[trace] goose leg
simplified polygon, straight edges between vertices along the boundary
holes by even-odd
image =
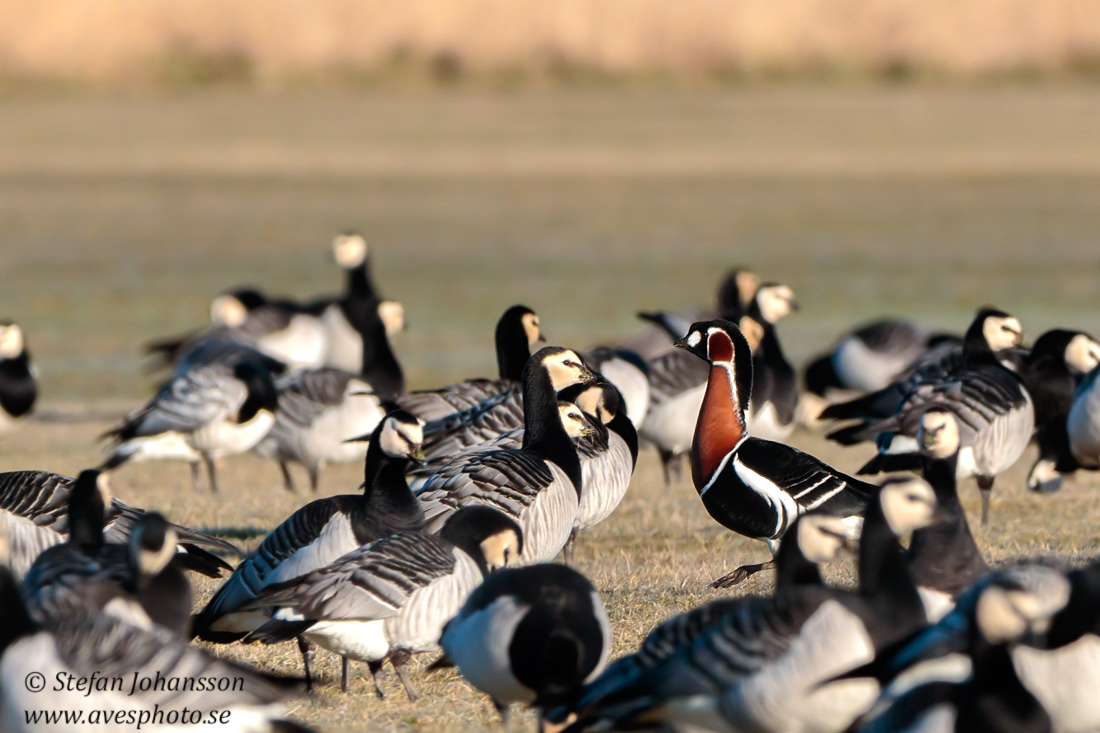
[[[376,693],[379,699],[384,699],[384,694],[378,682],[378,675],[382,672],[383,661],[372,661],[368,663],[368,673],[370,677]]]
[[[716,589],[735,586],[746,580],[753,575],[761,571],[775,568],[775,563],[773,559],[762,563],[742,566],[734,571],[713,581],[709,586]]]
[[[196,493],[201,492],[200,466],[198,462],[189,463],[192,485]]]
[[[407,664],[411,656],[409,651],[403,649],[399,649],[391,653],[390,658],[391,663],[406,692],[410,702],[418,701],[419,695],[408,676]]]
[[[318,493],[319,487],[319,475],[320,467],[317,465],[309,465],[307,468],[309,476],[310,485],[311,489],[314,494]]]
[[[347,693],[349,688],[349,658],[346,656],[342,656],[341,683],[341,690],[343,693]]]
[[[981,501],[981,525],[983,528],[988,526],[991,491],[994,483],[994,476],[985,476],[979,475],[977,478]]]
[[[298,647],[302,657],[305,672],[306,688],[307,692],[312,692],[313,688],[311,672],[311,663],[314,657],[315,653],[310,642],[300,635],[297,639]]]
[[[295,484],[288,465],[285,461],[279,461],[279,465],[284,481],[284,488],[288,491],[292,493],[296,492]]]
[[[676,455],[670,451],[659,449],[659,454],[662,465],[663,474],[666,486],[672,484],[673,478],[674,468],[677,469],[674,473],[678,473],[678,468],[673,466],[676,461]]]
[[[502,728],[506,730],[509,728],[510,720],[510,711],[508,705],[500,703],[493,699],[493,704],[501,719]]]
[[[216,470],[214,458],[205,453],[201,456],[206,466],[212,494],[218,494],[218,489],[216,475]]]
[[[563,555],[564,563],[568,566],[574,566],[574,552],[575,542],[577,535],[577,529],[575,526],[571,531],[571,532],[563,551]]]

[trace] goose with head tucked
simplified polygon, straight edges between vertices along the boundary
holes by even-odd
[[[1100,470],[1100,366],[1092,369],[1083,379],[1074,396],[1066,423],[1070,450],[1077,465],[1084,469],[1093,471]]]
[[[709,374],[691,448],[692,477],[707,512],[726,528],[750,538],[762,540],[774,551],[787,529],[800,513],[815,510],[847,520],[853,537],[857,533],[864,505],[876,487],[843,474],[806,453],[784,444],[754,437],[747,433],[744,396],[752,394],[753,358],[749,345],[738,326],[723,320],[695,323],[678,345],[709,365]],[[740,569],[715,582],[718,587],[739,582],[763,565]]]
[[[19,326],[9,321],[0,321],[0,432],[10,428],[17,421],[29,415],[34,407],[38,392],[36,371],[26,346],[23,331]]]
[[[49,548],[67,541],[71,525],[69,511],[75,479],[50,472],[32,471],[0,472],[0,535],[7,538],[9,545],[9,564],[16,577],[23,577],[40,554]],[[170,529],[178,539],[177,554],[184,568],[215,578],[233,568],[212,552],[237,554],[239,550],[227,541],[172,523]],[[138,525],[147,514],[146,510],[125,504],[116,497],[111,497],[107,504],[102,533],[104,543],[126,545],[131,541]]]
[[[142,408],[125,419],[122,424],[103,434],[112,440],[111,454],[101,467],[105,470],[113,470],[124,463],[154,460],[184,460],[191,466],[193,484],[198,487],[199,462],[206,465],[211,490],[216,493],[218,489],[215,462],[219,457],[244,453],[252,449],[267,433],[273,424],[278,398],[272,375],[264,366],[243,361],[234,367],[220,366],[199,367],[171,380]]]
[[[963,365],[945,377],[923,382],[909,392],[895,414],[886,419],[866,421],[860,425],[833,433],[829,437],[845,444],[875,439],[880,453],[860,470],[861,475],[919,468],[916,435],[922,414],[935,407],[956,414],[960,430],[960,446],[957,470],[959,478],[977,477],[982,501],[982,526],[988,525],[989,501],[995,476],[1012,466],[1025,450],[1034,432],[1035,413],[1032,399],[1019,375],[1007,368],[998,360],[997,352],[1020,344],[1022,330],[1018,319],[996,309],[982,308],[964,337]]]
[[[246,642],[276,643],[302,637],[344,657],[342,689],[348,691],[348,658],[367,662],[377,693],[383,695],[375,677],[385,659],[390,660],[411,702],[419,697],[407,673],[406,664],[413,654],[435,651],[444,626],[462,606],[468,596],[492,570],[508,566],[523,553],[523,532],[513,520],[488,506],[466,507],[452,514],[438,533],[400,532],[369,543],[300,578],[269,586],[247,607],[266,610],[272,619],[251,633]]]
[[[587,365],[616,387],[621,396],[626,415],[636,427],[643,424],[647,413],[650,399],[648,376],[648,365],[637,353],[623,348],[614,348],[601,346],[590,350],[582,355]]]
[[[325,566],[337,558],[368,543],[397,532],[418,530],[423,526],[424,518],[419,505],[407,486],[405,474],[408,463],[416,458],[422,436],[421,423],[405,411],[394,411],[382,420],[371,435],[365,461],[363,493],[359,495],[341,495],[314,500],[292,514],[264,539],[255,552],[245,559],[194,619],[193,634],[206,641],[225,644],[239,640],[267,620],[259,612],[244,610],[269,585],[294,579]]]
[[[520,395],[523,369],[530,356],[532,347],[545,340],[540,330],[539,316],[525,305],[515,305],[506,310],[497,322],[495,333],[496,354],[498,369],[498,379],[470,379],[436,389],[413,391],[397,399],[397,404],[426,422],[437,420],[474,407],[484,400],[508,391]]]
[[[485,505],[497,508],[518,522],[524,533],[524,551],[519,563],[528,564],[553,559],[565,546],[573,529],[583,488],[583,471],[577,451],[563,425],[557,405],[557,392],[572,385],[593,383],[596,378],[574,351],[559,347],[545,347],[531,357],[524,371],[523,382],[524,435],[522,448],[487,451],[461,455],[428,479],[417,493],[431,530],[438,529],[449,514],[464,506]]]

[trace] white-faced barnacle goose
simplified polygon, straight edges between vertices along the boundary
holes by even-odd
[[[1047,493],[1059,490],[1065,476],[1076,470],[1077,464],[1070,448],[1067,430],[1067,419],[1077,387],[1083,377],[1100,363],[1100,343],[1082,331],[1055,329],[1042,334],[1035,342],[1019,369],[1020,376],[1033,400],[1036,426],[1035,439],[1039,449],[1039,455],[1029,473],[1027,483],[1029,490]]]
[[[215,460],[225,455],[237,455],[251,450],[273,426],[278,397],[271,373],[262,366],[244,361],[234,367],[218,366],[199,367],[171,380],[142,408],[125,419],[122,424],[104,434],[112,440],[112,452],[101,468],[111,470],[129,461],[182,460],[190,464],[193,484],[198,488],[199,461],[206,465],[211,491],[217,492]]]
[[[438,534],[401,532],[365,545],[300,578],[268,587],[249,607],[268,611],[273,618],[248,636],[246,642],[276,643],[302,637],[344,657],[342,689],[348,691],[348,658],[367,662],[379,697],[382,693],[375,676],[383,661],[389,658],[411,701],[418,697],[405,667],[412,654],[437,651],[441,630],[490,571],[511,564],[522,552],[523,532],[513,520],[490,507],[467,507],[451,515]]]
[[[877,441],[879,454],[860,469],[860,474],[913,469],[920,463],[915,439],[922,413],[934,408],[950,411],[956,415],[960,431],[960,449],[957,469],[959,478],[977,477],[982,501],[982,526],[988,525],[989,499],[995,476],[1013,465],[1026,449],[1034,430],[1035,414],[1032,399],[1018,374],[1002,365],[994,352],[1020,342],[1020,321],[1002,312],[987,308],[981,310],[965,336],[963,366],[941,379],[922,382],[909,393],[893,416],[833,433],[829,437],[845,444],[872,439]]]
[[[1067,419],[1067,430],[1070,449],[1075,460],[1081,468],[1092,470],[1100,470],[1100,367],[1096,367],[1084,377],[1075,394]]]
[[[649,632],[636,652],[617,659],[596,679],[571,695],[547,715],[551,723],[559,724],[585,717],[605,700],[610,700],[621,690],[626,690],[643,674],[662,663],[706,633],[723,616],[750,600],[745,597],[717,599],[666,620]],[[819,566],[835,559],[848,542],[848,530],[842,519],[819,514],[809,513],[800,516],[791,527],[788,541],[782,544],[776,555],[776,590],[805,586],[824,586]]]
[[[744,396],[752,393],[753,357],[748,343],[738,327],[725,320],[694,323],[685,338],[677,344],[710,366],[691,451],[693,482],[708,513],[723,526],[745,536],[766,541],[773,550],[796,516],[811,509],[848,519],[854,534],[868,496],[875,492],[875,487],[841,473],[813,457],[785,444],[752,437],[746,431]],[[715,582],[718,586],[740,581],[747,577],[743,569]]]
[[[595,526],[610,516],[625,496],[637,461],[638,439],[634,426],[625,413],[620,393],[608,380],[601,378],[598,383],[568,388],[559,393],[559,397],[572,400],[588,415],[589,431],[574,442],[581,464],[583,485],[573,529],[563,551],[566,564],[572,564],[574,543],[578,533]],[[574,397],[571,391],[579,391]]]
[[[366,442],[349,440],[372,432],[387,412],[366,381],[342,370],[327,367],[314,370],[299,370],[277,380],[278,402],[274,423],[268,434],[254,449],[258,454],[278,460],[286,489],[295,491],[288,463],[295,462],[303,464],[307,470],[311,489],[317,493],[321,468],[329,462],[345,463],[365,460]]]
[[[648,365],[637,353],[626,349],[601,346],[582,354],[586,364],[595,372],[599,374],[616,387],[621,396],[626,415],[636,427],[643,424],[648,410],[650,399],[650,391],[648,379]]]
[[[18,578],[23,576],[37,557],[48,548],[66,541],[69,534],[69,503],[75,480],[55,473],[32,471],[0,472],[0,535],[8,538],[11,568]],[[231,566],[211,552],[238,553],[237,548],[225,541],[173,523],[170,527],[177,537],[179,560],[185,568],[217,579],[223,570],[232,570]],[[146,514],[145,510],[130,506],[113,496],[108,507],[103,531],[105,543],[125,545],[129,543],[137,525]]]
[[[842,731],[874,702],[879,687],[870,681],[832,681],[836,675],[873,659],[876,653],[925,626],[924,609],[916,589],[906,571],[899,539],[935,520],[936,504],[931,488],[920,479],[886,482],[868,506],[859,547],[859,589],[852,591],[809,585],[780,588],[772,598],[749,598],[718,617],[703,634],[604,699],[578,719],[572,730],[649,725],[693,726],[707,730]]]
[[[25,344],[23,332],[19,326],[9,321],[0,321],[0,431],[7,429],[17,420],[30,414],[35,404],[38,390],[36,372]]]
[[[598,592],[584,576],[568,567],[555,564],[541,564],[492,572],[469,596],[459,611],[445,626],[439,643],[445,655],[474,687],[488,695],[507,726],[509,703],[520,703],[546,709],[559,703],[603,670],[611,651],[612,632],[608,616]]]
[[[88,609],[77,609],[44,629],[26,612],[15,577],[0,563],[0,728],[7,733],[62,733],[82,727],[73,723],[74,716],[96,730],[123,730],[139,724],[147,731],[178,731],[185,715],[189,725],[218,720],[218,729],[236,733],[296,733],[308,730],[282,718],[285,703],[296,692],[297,680],[282,679],[218,659],[159,628],[145,629]],[[57,681],[103,680],[80,688],[56,688]],[[39,674],[47,683],[41,690],[26,681]],[[37,713],[43,717],[33,721],[29,716]]]
[[[526,564],[551,560],[564,548],[573,530],[583,484],[581,463],[572,441],[563,426],[557,404],[557,390],[575,384],[593,382],[596,378],[575,352],[559,347],[545,347],[531,357],[523,373],[524,436],[522,448],[487,451],[461,455],[427,480],[417,494],[431,530],[438,529],[449,514],[464,506],[485,505],[499,509],[517,521],[524,531],[524,552],[519,562]]]
[[[143,515],[134,528],[127,545],[105,543],[103,528],[111,498],[106,488],[106,476],[90,469],[77,478],[71,493],[69,512],[71,531],[66,542],[51,547],[38,556],[23,580],[23,592],[29,611],[40,624],[51,626],[75,609],[100,610],[147,629],[156,623],[184,639],[189,628],[192,593],[177,552],[177,536],[163,516],[155,512]]]
[[[515,305],[506,310],[497,323],[494,335],[498,368],[498,379],[470,379],[435,389],[413,391],[396,399],[397,405],[428,423],[476,406],[484,400],[505,392],[520,393],[523,369],[529,358],[534,345],[545,340],[541,333],[538,315],[527,306]]]
[[[789,436],[795,425],[799,397],[797,373],[784,354],[776,333],[776,325],[780,319],[799,309],[790,287],[777,283],[766,283],[760,285],[747,312],[748,317],[760,325],[762,331],[758,343],[753,348],[753,390],[746,414],[748,431],[754,436],[774,440],[782,440]]]
[[[974,540],[957,493],[956,467],[960,445],[958,423],[953,413],[933,409],[923,414],[917,436],[921,454],[923,478],[931,485],[936,496],[942,519],[935,524],[914,532],[906,557],[909,571],[923,599],[929,620],[937,621],[953,607],[956,596],[989,570]]]
[[[289,581],[325,566],[337,558],[363,545],[394,533],[420,529],[425,523],[419,504],[407,487],[405,476],[408,461],[419,452],[421,425],[417,419],[404,411],[395,411],[384,418],[371,435],[365,461],[363,494],[321,498],[311,502],[295,512],[267,536],[254,553],[241,562],[233,574],[218,590],[194,620],[192,633],[206,641],[225,644],[238,640],[267,620],[259,612],[242,610],[270,584]]]

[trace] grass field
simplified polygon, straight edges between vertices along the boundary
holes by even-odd
[[[1055,324],[1100,331],[1100,139],[1095,135],[1100,93],[1090,86],[987,89],[805,89],[607,94],[568,92],[511,95],[253,96],[214,92],[162,97],[7,97],[0,119],[0,315],[23,323],[42,373],[44,415],[120,412],[145,398],[153,381],[141,372],[140,343],[201,324],[211,295],[241,281],[300,296],[340,287],[327,251],[330,234],[350,226],[366,232],[384,293],[405,303],[410,328],[395,344],[414,388],[492,371],[491,329],[498,312],[515,301],[536,307],[551,341],[583,347],[631,334],[636,310],[708,302],[722,269],[744,263],[795,288],[804,309],[780,326],[788,353],[799,362],[857,319],[887,313],[912,314],[937,325],[962,328],[975,308],[992,302],[1020,316],[1030,337]],[[705,583],[740,563],[764,558],[764,547],[733,538],[708,519],[688,482],[665,488],[653,456],[645,452],[624,506],[578,545],[579,564],[603,592],[615,626],[617,651],[627,651],[657,620],[714,596]],[[192,495],[184,466],[127,466],[116,475],[115,492],[129,503],[164,509],[176,521],[226,532],[246,549],[307,498],[282,491],[275,466],[247,457],[227,463],[221,497]],[[994,562],[1034,553],[1091,556],[1098,541],[1097,477],[1081,476],[1055,497],[1033,497],[1021,490],[1026,459],[997,485],[992,528],[978,539]],[[386,702],[373,699],[361,679],[343,700],[327,685],[294,715],[323,729],[476,729],[492,723],[491,706],[451,673],[416,678],[427,695],[410,706],[391,678]],[[40,420],[0,439],[0,469],[42,468],[71,474],[100,460],[96,437],[109,423],[98,419],[69,423]],[[280,671],[297,672],[297,653],[289,647],[228,649],[222,653]],[[792,441],[844,469],[857,468],[868,449],[841,450],[802,432]],[[324,474],[323,493],[347,492],[356,485],[360,467],[343,465]],[[770,581],[756,578],[737,592],[764,590]],[[325,655],[322,674],[335,678],[336,662]],[[963,497],[973,511],[977,492],[966,484]]]

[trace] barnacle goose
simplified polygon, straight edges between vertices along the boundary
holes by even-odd
[[[603,701],[630,687],[641,675],[662,663],[706,633],[722,617],[744,603],[750,602],[747,597],[717,599],[665,620],[648,633],[637,651],[616,660],[596,679],[571,695],[558,707],[549,711],[548,720],[558,724],[584,717]],[[841,519],[811,512],[800,516],[791,527],[789,540],[781,545],[776,556],[776,590],[801,586],[824,586],[819,566],[835,559],[847,544],[848,530]]]
[[[86,724],[102,723],[101,730],[117,730],[142,722],[144,730],[161,731],[178,730],[185,709],[196,718],[187,721],[226,721],[219,729],[241,733],[293,733],[308,730],[282,718],[285,701],[295,692],[296,681],[268,675],[214,657],[176,637],[166,629],[145,629],[81,607],[45,628],[38,625],[24,607],[16,579],[0,561],[0,728],[8,733],[64,732],[75,729],[69,717],[28,722],[28,711],[61,711],[82,716]],[[71,692],[55,689],[54,680],[98,679],[105,683]],[[194,684],[133,686],[137,679],[196,680]],[[35,674],[41,675],[48,684],[38,692],[25,681]],[[233,680],[230,686],[199,687],[200,681]],[[112,687],[114,678],[122,682]]]
[[[596,378],[575,352],[559,347],[546,347],[532,356],[525,368],[523,378],[524,435],[522,448],[495,450],[461,455],[427,480],[417,494],[425,513],[429,530],[437,530],[449,514],[464,506],[485,505],[497,508],[516,520],[524,530],[524,551],[520,561],[523,565],[550,560],[564,548],[573,529],[583,488],[581,463],[575,447],[563,427],[557,407],[557,389],[593,382]]]
[[[874,658],[875,653],[925,626],[925,614],[920,598],[905,569],[899,538],[935,521],[936,503],[932,490],[920,478],[886,482],[868,506],[859,546],[859,591],[833,589],[815,585],[780,588],[772,598],[749,598],[718,617],[705,632],[586,711],[570,730],[632,726],[694,726],[708,730],[841,731],[873,703],[878,686],[868,681],[831,681],[837,674]]]
[[[483,400],[505,392],[520,393],[520,384],[524,367],[530,357],[530,350],[535,344],[546,341],[541,333],[538,315],[527,306],[515,305],[506,310],[497,323],[495,331],[495,343],[499,377],[495,379],[470,379],[436,389],[413,391],[396,399],[398,405],[426,422],[430,422],[476,406]]]
[[[129,622],[148,628],[155,623],[184,638],[190,625],[191,587],[178,561],[176,536],[162,515],[155,512],[143,515],[135,526],[128,545],[104,543],[103,525],[110,499],[105,475],[90,469],[77,478],[70,496],[69,516],[72,530],[66,542],[49,548],[36,558],[23,582],[23,593],[30,613],[40,623],[50,627],[60,618],[80,608],[102,610]]]
[[[273,618],[246,637],[246,642],[278,643],[302,636],[344,657],[342,689],[347,691],[349,657],[367,662],[377,691],[381,695],[375,675],[388,657],[412,702],[419,697],[407,675],[406,664],[413,654],[435,651],[444,625],[458,610],[467,597],[490,571],[510,564],[522,554],[523,536],[518,523],[491,507],[466,507],[451,515],[438,533],[401,532],[367,544],[300,578],[269,586],[249,607],[269,610]]]
[[[367,448],[364,442],[348,439],[371,433],[387,412],[366,381],[342,370],[326,367],[313,370],[299,370],[277,380],[278,404],[272,429],[253,450],[260,455],[276,459],[279,463],[286,489],[294,492],[294,482],[289,469],[289,462],[301,463],[307,468],[311,490],[317,493],[320,471],[327,462],[351,462],[364,460]]]
[[[0,431],[10,428],[15,421],[31,413],[37,397],[37,375],[26,346],[22,329],[17,325],[9,321],[0,321]]]
[[[747,434],[743,396],[753,393],[753,357],[748,343],[738,327],[727,320],[694,323],[685,338],[676,343],[710,366],[691,451],[692,479],[709,514],[723,526],[740,534],[767,542],[772,551],[797,515],[810,510],[847,518],[854,534],[867,498],[876,488],[842,473],[813,457],[785,444],[757,438]],[[742,568],[714,582],[716,587],[737,584],[757,568]]]
[[[989,499],[995,476],[1013,465],[1027,447],[1034,429],[1035,414],[1032,400],[1019,376],[999,362],[995,352],[1020,343],[1021,328],[1018,320],[1001,311],[983,307],[965,335],[963,365],[943,378],[923,382],[911,390],[893,416],[840,431],[829,436],[845,444],[872,439],[877,439],[879,454],[860,470],[861,475],[885,471],[912,469],[919,463],[915,438],[921,415],[932,407],[947,410],[957,415],[960,431],[960,447],[957,471],[960,478],[977,476],[982,502],[982,526],[988,525]]]
[[[626,415],[635,426],[643,424],[649,404],[650,398],[647,363],[636,353],[627,349],[601,346],[582,354],[586,364],[595,372],[599,374],[616,387],[620,394],[625,408]]]
[[[424,521],[419,505],[407,487],[405,473],[409,460],[417,454],[422,436],[420,421],[404,411],[394,411],[385,417],[371,435],[365,462],[364,489],[362,495],[342,495],[314,500],[295,512],[267,536],[254,553],[245,559],[193,620],[194,636],[215,643],[232,643],[265,622],[263,615],[244,608],[269,585],[294,579],[325,566],[337,558],[365,544],[397,532],[421,529]]]
[[[439,643],[445,655],[472,685],[488,695],[507,726],[509,703],[522,703],[547,710],[600,673],[610,656],[612,635],[609,618],[598,592],[587,578],[569,567],[555,564],[540,564],[503,570],[490,574],[469,596],[457,614],[444,626]]]
[[[914,532],[906,557],[909,571],[923,599],[929,620],[935,622],[950,610],[957,595],[989,570],[973,538],[957,493],[956,468],[960,444],[958,422],[952,412],[934,409],[922,414],[917,439],[920,447],[923,477],[933,488],[942,517],[940,522]]]
[[[1091,470],[1100,470],[1100,365],[1086,375],[1076,391],[1067,419],[1067,429],[1070,449],[1075,460],[1080,467]]]
[[[781,438],[792,429],[797,398],[794,371],[786,361],[774,335],[774,322],[793,309],[793,295],[787,286],[770,283],[758,288],[746,314],[735,319],[750,340],[755,368],[761,370],[761,377],[745,407],[750,431],[760,430],[767,439]],[[641,436],[656,447],[662,462],[666,483],[679,473],[681,456],[690,450],[693,431],[706,388],[708,373],[706,365],[675,349],[648,362],[651,402],[646,418],[639,431]],[[671,334],[677,339],[687,331],[679,331]],[[794,397],[783,393],[786,388]]]
[[[193,484],[198,488],[199,461],[206,465],[211,491],[218,492],[215,460],[226,455],[235,455],[249,451],[267,434],[274,422],[274,413],[277,406],[277,392],[270,372],[262,366],[243,361],[235,367],[216,366],[198,367],[170,381],[145,405],[103,436],[111,439],[112,453],[101,466],[105,470],[113,470],[127,461],[182,460],[190,464]]]
[[[893,318],[885,318],[860,325],[837,340],[830,351],[810,361],[803,370],[803,379],[807,392],[820,398],[827,398],[832,391],[872,392],[885,388],[916,359],[926,350],[931,335],[927,329],[909,320]]]
[[[10,547],[9,565],[18,578],[24,576],[35,559],[48,548],[66,541],[70,530],[69,505],[75,479],[54,473],[30,470],[0,473],[0,536],[7,537]],[[210,552],[238,553],[237,548],[228,542],[173,523],[170,527],[178,539],[177,553],[184,568],[215,578],[224,570],[232,570],[231,566]],[[108,504],[103,531],[104,541],[113,544],[127,544],[147,511],[126,504],[113,496]]]
[[[1067,419],[1076,389],[1083,376],[1100,364],[1100,345],[1089,334],[1073,330],[1055,329],[1046,332],[1037,339],[1019,369],[1020,376],[1033,400],[1036,426],[1035,439],[1039,449],[1039,454],[1028,475],[1027,485],[1030,490],[1047,493],[1060,489],[1064,476],[1073,472],[1078,467],[1070,449],[1067,428]]]

